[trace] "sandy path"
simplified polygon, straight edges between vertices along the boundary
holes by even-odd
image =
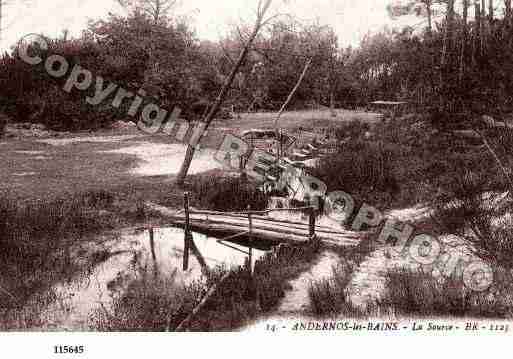
[[[474,262],[478,260],[467,243],[455,236],[448,235],[438,238],[442,248],[437,260],[435,263],[429,266],[424,266],[415,261],[407,251],[404,255],[398,254],[386,247],[379,248],[369,255],[358,267],[353,274],[347,289],[348,296],[354,305],[363,309],[369,305],[381,299],[385,293],[386,289],[386,274],[391,271],[399,269],[405,269],[414,271],[422,268],[425,272],[431,272],[434,277],[446,276],[450,273],[441,273],[448,269],[443,262],[448,258],[459,258],[466,263]],[[454,270],[456,275],[461,278],[464,263],[460,263]]]
[[[330,251],[322,253],[317,263],[311,267],[309,271],[302,273],[300,277],[290,282],[292,289],[286,293],[280,305],[277,310],[277,315],[284,316],[298,314],[306,314],[309,307],[309,303],[308,288],[313,281],[324,278],[328,278],[332,276],[332,268],[340,262],[340,258],[334,253]]]

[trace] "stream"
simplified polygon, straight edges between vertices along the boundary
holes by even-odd
[[[52,288],[55,298],[52,303],[39,311],[41,322],[45,324],[45,328],[35,328],[47,330],[90,330],[90,315],[99,309],[110,310],[114,299],[124,292],[142,270],[152,274],[156,269],[160,275],[174,277],[174,285],[179,288],[193,281],[205,281],[201,263],[211,269],[219,265],[227,268],[242,265],[247,257],[246,253],[248,249],[241,244],[229,243],[232,248],[219,243],[216,239],[199,233],[193,233],[193,241],[200,255],[191,249],[188,270],[183,272],[184,234],[183,229],[172,228],[154,228],[154,239],[155,263],[152,257],[148,230],[124,230],[119,238],[105,242],[96,250],[97,263],[87,272],[69,281],[59,283]],[[253,249],[253,260],[259,259],[271,247],[262,249]]]

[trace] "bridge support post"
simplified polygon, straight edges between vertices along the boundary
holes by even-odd
[[[156,257],[154,239],[154,227],[152,226],[150,226],[148,230],[149,231],[149,235],[150,249],[154,267],[154,275],[157,276],[158,270]]]
[[[309,212],[309,238],[310,242],[314,241],[315,239],[315,221],[316,223],[315,209],[314,207],[310,207]]]
[[[252,206],[248,205],[248,221],[249,223],[248,228],[249,226],[248,233],[248,242],[249,248],[248,253],[249,253],[248,257],[249,265],[249,272],[252,277],[253,273],[253,259],[252,238],[252,230],[253,232],[252,220],[251,207]]]
[[[189,267],[189,261],[190,243],[190,239],[191,235],[190,230],[190,226],[189,203],[189,193],[185,191],[184,196],[184,205],[185,215],[184,238],[184,242],[183,265],[183,271],[187,271]]]

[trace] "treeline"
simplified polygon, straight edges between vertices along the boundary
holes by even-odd
[[[104,88],[110,82],[134,93],[144,94],[145,101],[156,102],[164,108],[177,105],[184,109],[190,109],[195,100],[201,97],[203,93],[208,92],[212,82],[216,82],[209,55],[200,47],[192,32],[185,23],[153,23],[148,16],[138,14],[127,18],[112,16],[107,20],[91,23],[80,39],[69,40],[65,38],[49,39],[47,52],[32,46],[31,51],[39,51],[39,55],[44,59],[48,56],[56,54],[63,56],[69,64],[68,74],[57,80],[46,73],[43,63],[34,67],[25,63],[18,55],[18,50],[14,48],[12,54],[5,54],[0,61],[0,99],[6,113],[16,121],[38,122],[46,124],[53,128],[74,129],[102,127],[116,120],[126,120],[127,109],[122,106],[118,108],[111,106],[112,98],[93,108],[85,101],[85,97],[94,93],[94,84],[86,91],[73,91],[69,94],[61,89],[75,63],[92,72],[95,77],[100,76],[104,79]]]
[[[447,113],[484,113],[499,114],[513,108],[513,23],[512,0],[505,0],[500,2],[491,0],[474,1],[466,0],[415,0],[401,5],[389,6],[390,16],[416,15],[425,19],[421,24],[423,28],[406,27],[401,31],[386,30],[378,34],[366,37],[363,41],[360,48],[353,52],[350,65],[359,82],[359,86],[367,99],[387,99],[406,100],[424,106],[434,107]]]
[[[95,77],[102,76],[105,88],[110,81],[132,93],[144,94],[146,102],[155,102],[169,110],[178,105],[187,119],[199,119],[216,96],[230,72],[246,39],[244,29],[239,29],[220,42],[200,41],[186,22],[165,18],[158,21],[145,13],[135,12],[126,17],[112,16],[105,20],[92,22],[79,39],[67,39],[65,33],[61,38],[49,39],[49,50],[42,51],[33,46],[30,51],[39,51],[41,58],[58,53],[66,58],[70,66],[69,73],[75,64],[91,71]],[[358,98],[353,87],[353,81],[344,74],[344,52],[338,49],[336,36],[330,27],[314,26],[302,26],[292,20],[285,22],[275,22],[259,34],[251,51],[232,85],[225,107],[240,112],[278,109],[294,86],[306,62],[310,59],[312,63],[300,88],[291,104],[291,108],[302,108],[315,105],[340,105]],[[116,120],[126,120],[127,108],[111,106],[112,98],[93,108],[85,100],[85,96],[94,94],[94,84],[86,91],[63,92],[62,87],[68,75],[58,80],[48,75],[43,64],[35,66],[23,63],[14,47],[11,54],[4,54],[0,61],[0,106],[14,121],[43,123],[55,129],[80,129],[106,126]]]
[[[329,26],[305,25],[290,18],[275,21],[260,32],[233,83],[224,106],[237,112],[256,111],[276,111],[286,99],[307,62],[311,64],[289,108],[300,109],[322,105],[351,108],[375,100],[404,100],[423,107],[432,107],[447,113],[475,112],[493,114],[511,110],[513,89],[513,18],[510,0],[505,0],[499,8],[493,0],[412,0],[402,5],[389,6],[390,15],[396,17],[412,14],[425,18],[420,27],[406,27],[400,31],[387,29],[379,33],[365,37],[358,48],[339,49],[337,36]],[[214,100],[233,67],[248,37],[247,30],[239,27],[219,42],[201,41],[186,21],[136,11],[125,17],[112,15],[104,20],[91,22],[79,39],[67,39],[65,34],[60,38],[52,39],[47,54],[61,54],[71,65],[78,64],[104,79],[134,93],[142,89],[146,102],[156,102],[168,110],[179,105],[187,119],[200,119]],[[53,128],[74,129],[102,127],[116,120],[126,120],[126,109],[111,107],[107,101],[93,109],[84,100],[85,93],[76,91],[70,94],[62,91],[63,80],[56,80],[48,75],[43,66],[33,66],[23,63],[14,48],[11,54],[4,54],[0,59],[0,109],[16,121],[44,123]]]

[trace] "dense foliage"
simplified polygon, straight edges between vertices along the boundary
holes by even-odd
[[[437,1],[424,0],[420,1],[410,1],[404,6],[389,7],[392,16],[402,16],[406,14],[415,14],[428,19],[420,25],[427,24],[424,30],[408,26],[401,31],[387,29],[381,33],[365,37],[359,49],[352,52],[350,66],[358,79],[363,92],[368,99],[390,99],[405,100],[422,105],[437,106],[449,112],[487,112],[495,114],[511,109],[513,89],[513,17],[511,9],[511,1],[507,0],[502,4],[489,0],[483,3],[490,5],[488,9],[481,8],[480,4],[464,0],[459,1],[451,0]],[[498,5],[502,6],[500,11],[496,10]]]

